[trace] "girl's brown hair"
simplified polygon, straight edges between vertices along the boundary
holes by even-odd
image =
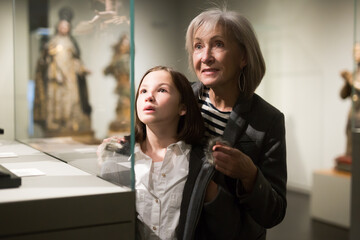
[[[180,141],[181,140],[188,144],[200,144],[204,133],[204,125],[202,116],[192,89],[190,84],[187,78],[181,73],[176,71],[171,68],[164,66],[157,66],[150,69],[145,73],[140,82],[139,86],[142,84],[143,80],[150,72],[159,71],[164,71],[168,72],[171,76],[173,82],[180,95],[180,103],[186,107],[186,114],[180,117],[177,132],[177,140]],[[141,122],[136,112],[135,117],[135,140],[137,143],[141,143],[145,140],[146,136],[146,128],[145,124]],[[135,109],[137,109],[136,104],[139,94],[139,87],[136,94],[135,105]]]

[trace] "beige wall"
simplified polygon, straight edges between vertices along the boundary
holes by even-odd
[[[6,139],[10,140],[14,139],[14,89],[13,52],[13,30],[12,7],[12,0],[2,0],[0,3],[0,28],[2,32],[0,35],[0,72],[1,70],[0,79],[0,128],[2,128],[6,131],[4,135],[0,135],[0,139]]]

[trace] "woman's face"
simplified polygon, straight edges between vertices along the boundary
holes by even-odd
[[[161,70],[148,73],[144,78],[138,90],[138,97],[136,101],[137,107],[137,114],[141,122],[147,125],[152,124],[161,124],[162,127],[166,128],[171,125],[177,128],[177,124],[180,116],[185,114],[186,112],[183,106],[180,102],[180,94],[174,84],[170,73]]]
[[[192,57],[194,70],[199,80],[206,86],[212,88],[223,87],[228,87],[227,89],[231,90],[237,82],[242,68],[246,65],[246,61],[243,52],[238,45],[235,40],[225,33],[222,26],[218,25],[214,30],[206,31],[201,27],[195,32],[193,43],[193,52]]]

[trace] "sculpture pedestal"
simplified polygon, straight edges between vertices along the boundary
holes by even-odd
[[[350,226],[350,207],[351,185],[351,174],[346,172],[331,169],[327,170],[319,170],[314,172],[313,177],[313,185],[311,193],[311,206],[310,206],[312,218],[342,227],[349,228]]]

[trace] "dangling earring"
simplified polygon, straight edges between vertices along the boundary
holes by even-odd
[[[245,83],[246,83],[245,79],[245,75],[242,70],[239,78],[238,85],[238,86],[241,92],[244,92],[245,90]]]

